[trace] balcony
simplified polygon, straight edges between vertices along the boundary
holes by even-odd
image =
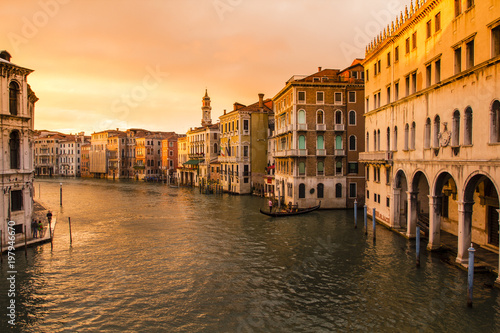
[[[316,130],[319,131],[325,131],[326,129],[326,124],[316,124]]]
[[[345,131],[345,125],[343,124],[335,124],[334,126],[334,130],[337,131]]]
[[[345,150],[343,149],[335,149],[335,156],[345,156]]]
[[[281,150],[279,151],[275,151],[274,153],[274,157],[283,157],[287,155],[287,151],[285,150]]]
[[[204,153],[191,153],[193,154],[189,154],[189,158],[192,159],[202,159],[206,156],[205,155]]]
[[[301,156],[307,156],[307,149],[299,149],[298,151],[298,155]]]
[[[307,131],[307,124],[297,124],[297,131]]]
[[[326,156],[326,149],[317,149],[316,151],[316,155],[319,156]]]
[[[359,156],[359,161],[362,162],[371,162],[388,164],[392,164],[393,160],[393,153],[390,151],[383,151],[379,152],[368,152],[360,153]]]

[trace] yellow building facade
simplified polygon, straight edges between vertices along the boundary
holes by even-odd
[[[375,208],[378,221],[398,230],[410,238],[415,236],[417,223],[429,228],[429,249],[439,249],[441,232],[447,232],[458,237],[457,262],[466,263],[468,256],[467,248],[473,243],[498,252],[499,242],[498,194],[500,179],[500,1],[430,0],[418,1],[404,12],[368,46],[364,63],[366,83],[365,104],[365,136],[366,152],[359,158],[365,162],[367,179],[366,198],[369,213]]]

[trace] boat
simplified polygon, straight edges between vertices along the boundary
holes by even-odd
[[[297,215],[308,213],[316,210],[320,208],[321,204],[321,201],[317,206],[306,208],[297,209],[293,209],[290,211],[280,211],[270,212],[266,211],[261,208],[260,211],[262,214],[267,215],[273,217],[283,217]]]

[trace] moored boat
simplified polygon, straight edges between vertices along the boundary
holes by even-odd
[[[297,215],[308,213],[316,210],[320,208],[321,204],[321,201],[317,206],[306,208],[295,209],[291,209],[283,211],[268,212],[264,210],[261,207],[260,211],[262,214],[267,215],[273,217],[283,217]]]

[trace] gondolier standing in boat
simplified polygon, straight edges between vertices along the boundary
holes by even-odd
[[[271,199],[270,198],[268,203],[269,205],[269,211],[272,212],[273,203]]]

